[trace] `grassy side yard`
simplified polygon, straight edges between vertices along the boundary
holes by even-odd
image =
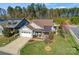
[[[44,43],[46,42],[40,41],[38,41],[31,43],[26,44],[21,50],[21,52],[20,50],[21,55],[66,55],[64,54],[68,55],[72,55],[77,54],[75,55],[79,54],[79,51],[75,48],[74,48],[76,45],[74,38],[70,35],[68,35],[66,42],[63,37],[59,35],[58,35],[56,36],[55,37],[54,42],[49,45],[51,47],[51,51],[49,51],[49,52],[45,50],[45,46],[48,46]]]
[[[18,37],[11,36],[13,37],[8,37],[0,36],[0,47],[4,46],[17,38]]]

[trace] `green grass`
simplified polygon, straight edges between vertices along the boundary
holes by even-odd
[[[0,47],[4,46],[17,38],[18,37],[14,37],[12,36],[13,37],[8,37],[0,36]]]
[[[52,49],[50,52],[45,51],[45,49],[44,49],[46,45],[43,41],[41,42],[34,42],[29,44],[29,43],[25,45],[26,46],[22,48],[20,52],[22,56],[23,55],[75,55],[73,54],[78,55],[79,54],[79,50],[78,52],[75,48],[72,47],[75,46],[76,46],[76,42],[75,41],[71,35],[68,35],[67,40],[66,42],[63,37],[59,35],[57,37],[56,35],[54,40],[56,41],[50,44],[50,45]]]

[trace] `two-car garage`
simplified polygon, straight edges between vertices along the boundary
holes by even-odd
[[[32,30],[26,26],[22,27],[19,31],[20,37],[25,37],[32,38]]]

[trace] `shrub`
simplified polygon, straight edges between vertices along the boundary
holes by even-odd
[[[4,30],[2,31],[4,35],[4,36],[8,37],[12,36],[17,33],[18,33],[18,30],[8,28],[4,28]]]

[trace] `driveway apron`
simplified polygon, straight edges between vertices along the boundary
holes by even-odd
[[[31,39],[29,38],[24,37],[20,37],[18,38],[12,42],[5,46],[0,48],[0,51],[8,53],[15,55],[20,54],[20,49]]]

